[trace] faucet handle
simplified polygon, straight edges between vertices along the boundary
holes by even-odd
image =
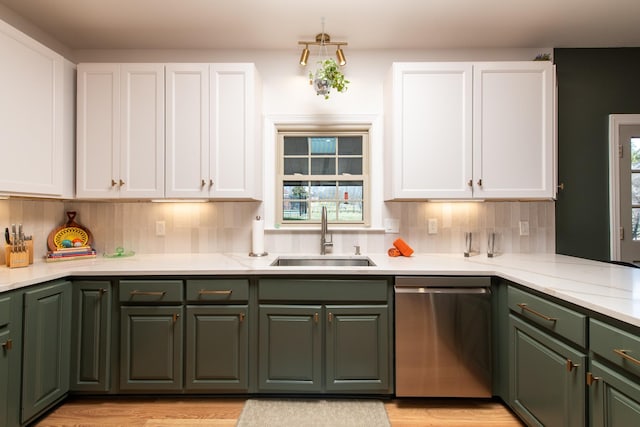
[[[361,255],[360,249],[360,245],[354,245],[355,251],[355,255]]]

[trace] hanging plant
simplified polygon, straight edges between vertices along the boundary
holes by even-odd
[[[329,58],[318,62],[320,66],[316,71],[314,75],[311,71],[309,74],[310,82],[313,85],[317,95],[323,95],[325,99],[329,99],[330,88],[334,88],[339,92],[343,92],[347,90],[347,86],[350,82],[346,78],[333,58]]]

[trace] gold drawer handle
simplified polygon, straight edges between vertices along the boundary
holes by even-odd
[[[132,296],[164,296],[166,293],[166,291],[144,291],[134,290],[130,292],[131,297]]]
[[[551,317],[550,317],[528,307],[526,303],[518,303],[517,306],[521,308],[523,310],[531,313],[547,321],[555,322],[559,319]]]
[[[616,349],[614,349],[613,352],[625,359],[637,365],[640,365],[640,360],[637,359],[627,354],[627,352],[631,352],[630,350]]]
[[[232,294],[232,290],[206,290],[202,289],[200,290],[199,291],[199,295],[230,295]]]
[[[245,318],[245,314],[243,313],[239,313],[239,321],[242,322],[243,322]]]
[[[8,350],[7,351],[12,349],[12,341],[13,340],[9,339],[8,340],[2,343],[1,345],[4,350]]]
[[[601,380],[601,377],[594,376],[591,372],[588,372],[586,375],[586,383],[589,387],[590,386],[595,382]]]
[[[568,372],[570,372],[575,368],[577,368],[581,365],[573,363],[571,359],[567,359],[566,362],[566,368]]]

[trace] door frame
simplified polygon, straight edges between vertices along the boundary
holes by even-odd
[[[620,242],[620,214],[619,203],[620,199],[619,178],[619,156],[618,148],[620,141],[620,127],[624,125],[640,125],[640,114],[611,114],[609,117],[609,189],[610,241],[610,259],[614,261],[619,261],[621,253]]]

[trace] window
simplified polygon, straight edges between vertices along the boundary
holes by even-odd
[[[631,236],[634,241],[640,241],[640,138],[636,137],[630,138],[631,156],[631,216],[632,220],[631,229]]]
[[[328,221],[334,224],[368,224],[368,130],[349,130],[351,131],[328,132],[278,131],[278,206],[277,216],[279,224],[297,224],[320,223],[322,206],[326,207]]]

